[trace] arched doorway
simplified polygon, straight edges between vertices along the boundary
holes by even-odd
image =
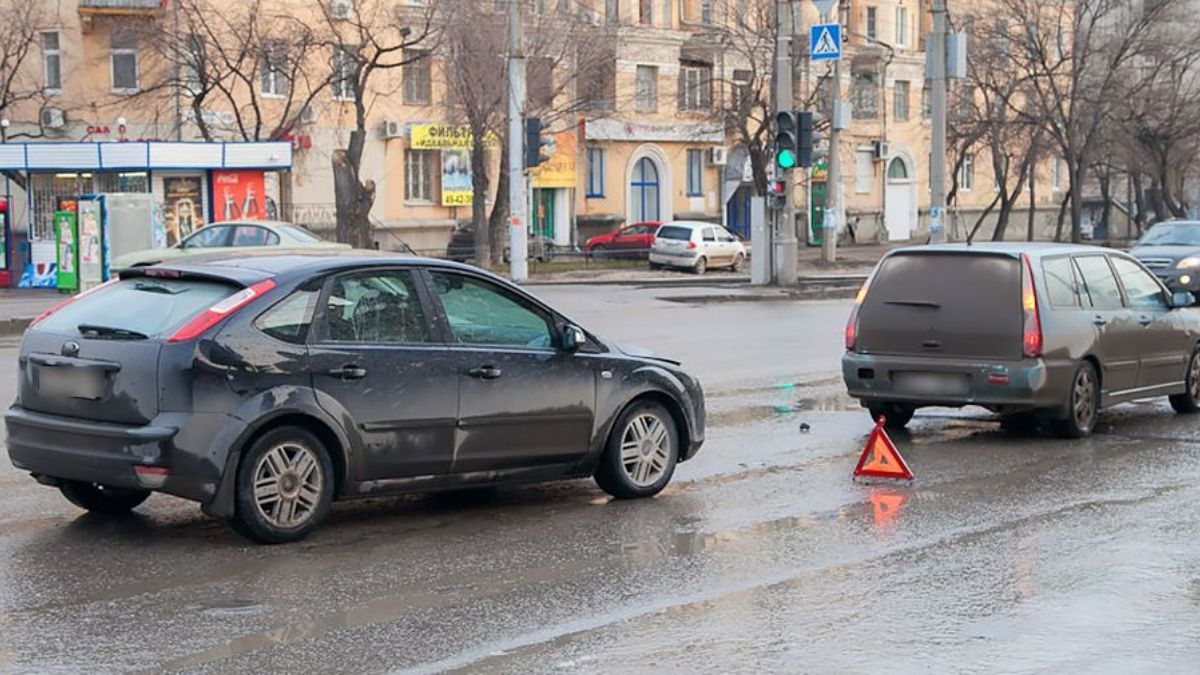
[[[886,194],[885,227],[890,241],[901,241],[910,239],[915,224],[916,202],[916,180],[910,164],[904,157],[896,156],[888,163]]]
[[[661,220],[660,200],[661,188],[658,165],[649,157],[642,157],[635,164],[630,183],[630,209],[632,216],[632,222],[652,222]]]

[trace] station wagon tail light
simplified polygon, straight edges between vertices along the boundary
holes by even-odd
[[[845,349],[853,352],[856,348],[856,343],[859,313],[861,307],[865,301],[869,290],[870,282],[869,277],[860,289],[856,296],[854,304],[845,329]]]
[[[244,289],[218,302],[193,319],[173,335],[167,342],[173,343],[184,342],[197,338],[218,323],[232,315],[255,299],[275,288],[276,284],[271,280],[265,280]]]
[[[108,281],[78,294],[70,297],[60,302],[41,314],[30,323],[30,328],[34,327],[58,311],[86,297],[118,283],[120,279],[115,277]]]
[[[1032,268],[1028,256],[1022,254],[1022,285],[1023,333],[1023,355],[1028,358],[1037,358],[1042,356],[1044,343],[1037,298],[1034,286]]]

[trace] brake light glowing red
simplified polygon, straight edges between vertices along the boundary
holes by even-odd
[[[848,352],[856,350],[858,320],[860,308],[864,302],[869,291],[870,279],[868,279],[860,289],[855,298],[855,303],[849,316],[845,330],[845,348]]]
[[[184,326],[167,341],[171,343],[185,342],[195,339],[254,300],[275,288],[275,283],[271,280],[265,280],[244,289],[222,300],[206,310]]]
[[[1022,307],[1024,320],[1023,325],[1023,355],[1028,358],[1037,358],[1042,356],[1044,347],[1044,338],[1040,321],[1039,307],[1035,289],[1033,273],[1030,261],[1027,255],[1022,254]]]
[[[113,279],[73,296],[67,298],[41,314],[29,324],[31,328],[36,326],[50,316],[69,305],[70,305],[87,296],[91,295],[115,284],[121,280],[117,278]]]

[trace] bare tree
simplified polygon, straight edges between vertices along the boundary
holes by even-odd
[[[42,104],[46,101],[46,83],[41,72],[32,62],[41,46],[41,30],[50,24],[50,15],[44,3],[21,0],[0,0],[0,26],[4,27],[0,35],[0,118],[13,119],[17,114],[33,113],[38,131],[23,131],[10,134],[7,128],[0,127],[0,142],[14,138],[43,136],[39,112]],[[26,186],[26,177],[17,173],[5,174],[22,188]]]
[[[331,62],[332,77],[330,85],[335,98],[352,106],[354,123],[346,148],[334,150],[332,159],[337,219],[337,240],[361,248],[371,248],[372,225],[370,214],[376,195],[375,181],[361,175],[362,158],[368,131],[369,111],[376,102],[394,94],[387,86],[387,74],[399,72],[406,65],[428,58],[436,39],[434,2],[423,6],[408,5],[387,0],[345,0],[341,4],[316,0],[313,5],[323,19],[323,29],[317,43],[325,46]]]
[[[185,110],[185,121],[194,124],[203,139],[210,141],[231,137],[246,141],[278,140],[292,133],[331,84],[333,74],[322,62],[328,53],[320,36],[312,26],[277,13],[272,4],[261,0],[250,0],[243,4],[215,3],[211,0],[178,0],[173,20],[158,21],[146,30],[147,71],[153,74],[139,96],[164,102],[175,101]]]

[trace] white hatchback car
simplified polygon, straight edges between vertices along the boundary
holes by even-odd
[[[725,267],[740,273],[744,268],[747,255],[744,245],[736,237],[722,226],[700,222],[677,221],[664,224],[656,233],[649,255],[651,269],[666,267],[688,268],[697,274],[704,274],[710,267]]]

